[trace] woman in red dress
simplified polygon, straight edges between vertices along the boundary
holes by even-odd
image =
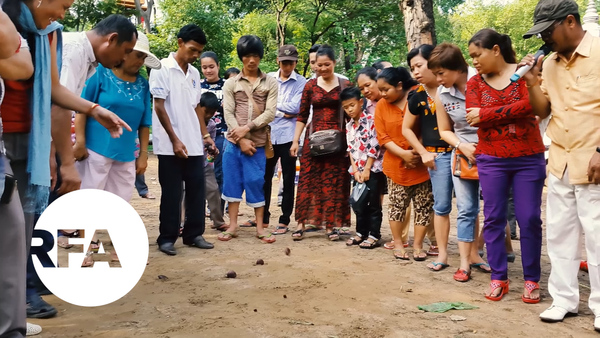
[[[302,240],[306,224],[320,226],[325,223],[328,240],[338,240],[340,235],[338,228],[350,226],[350,209],[349,202],[350,188],[349,161],[345,152],[335,155],[320,157],[313,157],[309,156],[308,137],[309,133],[324,130],[336,129],[345,133],[344,115],[341,111],[341,102],[339,97],[342,85],[347,86],[349,82],[334,76],[335,56],[331,47],[323,44],[317,52],[317,77],[308,81],[303,92],[299,114],[297,121],[294,140],[290,150],[293,157],[298,155],[300,137],[310,116],[311,106],[313,111],[311,126],[305,139],[300,161],[301,167],[296,200],[295,217],[299,227],[292,235],[294,240]]]

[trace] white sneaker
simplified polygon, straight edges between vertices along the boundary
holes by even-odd
[[[27,322],[27,329],[26,336],[31,336],[40,334],[42,331],[42,330],[41,326]]]
[[[570,312],[563,308],[555,305],[552,305],[547,309],[543,312],[539,316],[542,321],[551,323],[556,322],[562,322],[565,317],[572,316],[576,316],[578,312]],[[600,324],[600,319],[597,323]]]

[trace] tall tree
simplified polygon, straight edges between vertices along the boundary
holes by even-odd
[[[272,0],[270,1],[275,10],[276,14],[277,34],[277,42],[278,46],[283,46],[285,43],[287,20],[290,14],[290,6],[294,0]]]
[[[409,50],[423,44],[430,44],[435,45],[436,41],[435,24],[433,8],[433,0],[401,0],[400,4],[400,8],[403,12],[406,35]]]
[[[151,18],[154,4],[154,0],[146,0],[146,10],[143,9],[141,5],[140,0],[134,0],[137,9],[142,19],[143,17],[144,27],[147,34],[151,33]]]

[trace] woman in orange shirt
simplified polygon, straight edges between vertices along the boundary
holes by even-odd
[[[416,261],[424,261],[427,257],[427,253],[423,248],[423,239],[433,214],[433,199],[432,188],[427,169],[423,164],[418,153],[411,149],[410,145],[402,134],[402,125],[408,102],[408,93],[418,84],[404,67],[398,68],[385,68],[377,77],[377,83],[382,99],[377,103],[375,113],[375,125],[379,142],[386,150],[383,161],[383,169],[388,179],[389,207],[389,220],[392,233],[394,239],[402,239],[402,229],[401,225],[404,220],[406,211],[412,199],[415,216],[415,233],[413,245],[414,250],[413,257]],[[408,260],[409,258],[401,240],[395,240],[394,245],[394,256],[398,259]]]

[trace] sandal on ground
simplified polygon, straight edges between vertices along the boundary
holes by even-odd
[[[338,230],[338,235],[341,236],[350,236],[351,234],[351,229],[348,227],[340,227]]]
[[[536,304],[540,302],[540,298],[531,298],[531,295],[533,291],[538,290],[540,289],[539,284],[535,282],[531,281],[525,281],[524,286],[526,290],[528,293],[528,297],[525,297],[525,295],[522,295],[522,301],[525,303],[532,304]]]
[[[93,254],[92,252],[87,252],[85,257],[82,263],[81,267],[91,267],[94,265]]]
[[[513,253],[508,253],[507,256],[507,262],[512,263],[514,263],[516,258],[515,254]]]
[[[357,235],[353,236],[346,242],[347,247],[348,246],[358,245],[361,244],[364,240],[363,238]]]
[[[438,256],[439,254],[439,250],[438,246],[432,245],[430,245],[428,250],[427,253],[428,256]]]
[[[221,232],[228,230],[226,229],[229,229],[229,225],[227,224],[222,224],[222,225],[212,228],[218,231],[222,231]]]
[[[305,228],[304,232],[313,232],[320,231],[325,229],[325,227],[321,226],[311,225],[313,224],[309,224],[305,226]]]
[[[269,234],[259,235],[257,233],[256,237],[262,241],[263,243],[268,244],[274,243],[276,240],[275,236],[271,233],[267,233]]]
[[[330,241],[336,241],[340,239],[340,235],[338,230],[336,229],[334,229],[330,232],[326,233],[326,235]]]
[[[90,250],[94,253],[98,253],[99,251],[99,240],[95,240],[97,241],[91,241],[90,244]]]
[[[393,241],[388,242],[383,245],[384,247],[385,248],[391,250],[395,249],[394,239]],[[406,248],[410,245],[408,243],[404,243],[403,246],[405,248]]]
[[[359,245],[360,248],[363,249],[373,249],[379,246],[379,240],[373,237],[369,237],[361,243]]]
[[[59,247],[66,249],[73,247],[73,244],[71,244],[68,242],[68,238],[65,236],[59,236],[57,240],[57,243]]]
[[[470,264],[470,268],[474,268],[482,272],[487,273],[491,273],[491,269],[488,263],[472,263],[474,264]],[[483,267],[487,267],[487,269],[485,268]]]
[[[291,236],[293,241],[299,241],[303,239],[303,235],[305,231],[306,230],[301,229],[297,229],[299,230],[294,231]]]
[[[436,272],[441,271],[449,267],[450,265],[445,263],[432,261],[427,266],[430,270]]]
[[[453,277],[454,279],[455,280],[459,282],[466,282],[470,280],[471,272],[472,271],[469,271],[462,269],[459,268],[455,273]]]
[[[423,261],[427,259],[427,251],[423,249],[415,249],[413,253],[413,259],[416,261]],[[423,255],[425,256],[422,256]]]
[[[406,260],[410,260],[409,256],[407,251],[403,249],[393,249],[393,254],[396,259]]]
[[[257,226],[256,222],[252,220],[248,220],[248,221],[238,226],[243,227],[247,227],[245,228],[251,227],[255,227]]]
[[[152,194],[149,192],[143,195],[140,195],[140,197],[145,199],[154,200],[156,197]]]
[[[221,241],[228,241],[234,238],[236,238],[239,236],[235,233],[232,233],[227,231],[223,231],[218,235],[217,239]]]
[[[287,226],[277,226],[275,230],[271,232],[274,235],[281,235],[286,234],[289,230]]]
[[[485,295],[485,299],[486,298],[493,301],[500,301],[503,297],[503,296],[509,292],[509,281],[493,280],[492,280],[490,284],[490,295]],[[500,293],[496,296],[493,296],[494,291],[498,290],[496,289],[500,289]]]

